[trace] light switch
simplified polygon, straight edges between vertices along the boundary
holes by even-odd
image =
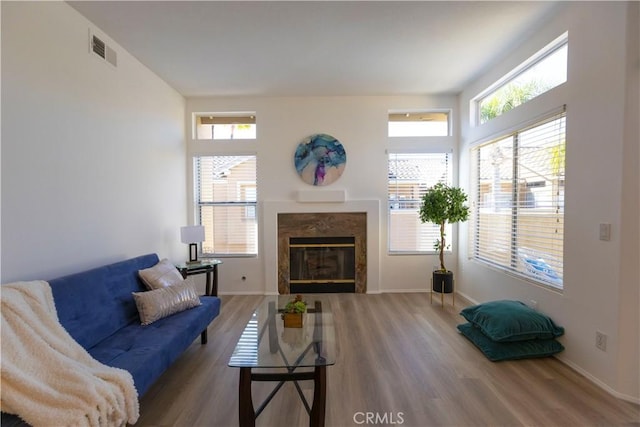
[[[599,237],[601,241],[610,241],[611,237],[611,224],[607,223],[600,223],[599,228]]]

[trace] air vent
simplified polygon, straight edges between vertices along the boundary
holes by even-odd
[[[105,44],[105,42],[96,36],[90,33],[90,50],[94,53],[114,66],[117,66],[117,53],[111,48]]]
[[[105,50],[106,46],[104,42],[94,35],[92,38],[92,49],[94,53],[95,53],[104,59],[105,59]]]

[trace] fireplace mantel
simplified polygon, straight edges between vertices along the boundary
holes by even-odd
[[[279,251],[278,238],[278,213],[326,213],[349,212],[365,212],[367,217],[366,226],[366,293],[380,293],[380,287],[379,281],[380,275],[380,202],[376,200],[351,200],[339,203],[302,203],[294,201],[265,201],[261,203],[263,221],[262,228],[264,235],[264,246],[261,252],[264,256],[265,280],[265,294],[278,294],[278,255]]]

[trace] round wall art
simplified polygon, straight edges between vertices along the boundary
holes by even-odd
[[[317,186],[329,185],[338,179],[343,173],[346,163],[346,154],[342,144],[338,140],[331,136],[326,134],[316,134],[304,139],[297,147],[294,158],[295,167],[302,180],[309,184]]]

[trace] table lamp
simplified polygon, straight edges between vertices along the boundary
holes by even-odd
[[[205,235],[204,226],[182,226],[181,229],[181,242],[189,245],[189,261],[186,263],[191,264],[198,263],[198,253],[197,244],[203,242],[205,239]]]

